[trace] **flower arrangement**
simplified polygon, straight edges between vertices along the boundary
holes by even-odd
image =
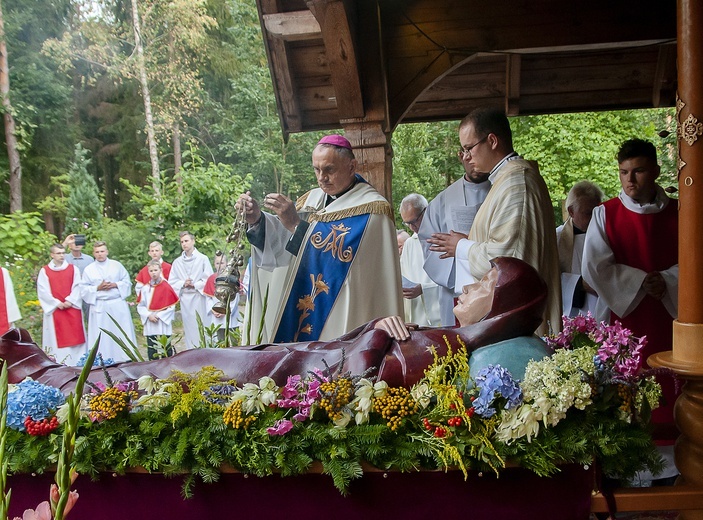
[[[94,475],[101,471],[123,472],[137,466],[171,475],[185,472],[184,495],[189,496],[196,476],[206,482],[216,480],[223,464],[260,477],[278,472],[285,476],[303,473],[317,460],[341,492],[346,493],[351,480],[362,475],[362,462],[384,469],[412,471],[422,468],[457,468],[467,475],[469,470],[500,472],[509,460],[546,476],[559,471],[559,464],[574,462],[590,465],[596,458],[608,474],[626,477],[643,468],[655,469],[661,464],[647,429],[649,411],[657,405],[660,389],[652,377],[636,372],[644,339],[636,339],[618,324],[611,327],[585,317],[564,320],[564,332],[548,340],[556,349],[553,356],[530,362],[522,383],[499,365],[484,367],[474,379],[469,376],[468,353],[461,343],[453,345],[447,340],[448,354],[434,359],[424,378],[410,389],[391,387],[368,374],[332,373],[327,366],[306,374],[292,374],[281,388],[269,377],[239,386],[233,381],[223,381],[222,372],[208,366],[193,374],[175,373],[168,379],[140,378],[137,389],[113,381],[82,398],[82,420],[78,427],[74,463],[78,472]],[[55,459],[55,431],[43,437],[27,436],[13,421],[11,471],[41,471]],[[43,392],[52,396],[52,389],[45,387]]]

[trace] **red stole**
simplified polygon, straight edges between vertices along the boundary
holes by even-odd
[[[148,310],[154,312],[160,311],[174,305],[179,302],[179,298],[171,286],[163,280],[155,285],[151,286],[151,291],[152,295],[148,305]]]
[[[214,297],[215,293],[215,282],[216,278],[221,275],[219,273],[215,273],[210,275],[205,284],[203,291],[204,294],[208,296]]]
[[[659,213],[639,214],[628,210],[617,197],[604,203],[605,211],[606,234],[616,262],[649,272],[665,270],[678,263],[678,220],[677,201],[671,199],[665,209]],[[637,337],[647,336],[647,344],[642,351],[641,364],[646,367],[646,360],[651,354],[672,349],[673,319],[662,303],[647,294],[637,307],[626,318],[621,318],[611,312],[611,323],[618,320]],[[675,397],[673,383],[669,377],[657,379],[663,386],[665,403],[653,413],[654,422],[674,422],[672,413]]]
[[[81,309],[71,307],[66,309],[55,309],[53,313],[53,319],[57,343],[58,348],[75,346],[85,343],[85,339],[82,314]],[[55,271],[49,268],[49,266],[44,266],[44,270],[48,278],[52,296],[62,302],[70,295],[74,279],[75,267],[69,263],[66,269],[59,271]]]
[[[4,334],[9,330],[10,326],[8,315],[7,307],[7,303],[5,293],[4,271],[0,270],[0,335]]]

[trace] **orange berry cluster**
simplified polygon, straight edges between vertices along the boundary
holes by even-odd
[[[384,396],[375,397],[373,401],[374,409],[387,421],[387,425],[392,431],[396,431],[401,424],[404,417],[411,415],[417,412],[418,406],[410,394],[408,389],[400,387],[390,387]]]
[[[619,384],[618,387],[618,395],[621,400],[620,408],[623,412],[630,413],[633,401],[633,388],[627,385]]]
[[[94,421],[99,421],[112,419],[122,412],[128,410],[131,400],[137,398],[137,392],[133,391],[124,391],[120,390],[115,387],[110,387],[101,393],[93,396],[90,400],[90,407],[89,418]]]
[[[324,410],[332,421],[338,420],[343,416],[342,409],[349,404],[353,397],[354,393],[354,386],[351,379],[346,377],[341,377],[331,381],[325,382],[320,385],[319,389],[323,396],[319,402],[320,407]]]
[[[57,428],[59,424],[56,416],[54,416],[49,420],[45,418],[45,419],[38,421],[34,421],[29,415],[24,422],[25,429],[29,435],[38,436],[46,436]]]
[[[256,420],[256,416],[253,415],[245,416],[242,406],[242,400],[236,400],[229,405],[224,411],[223,416],[224,423],[231,426],[236,429],[246,429]]]

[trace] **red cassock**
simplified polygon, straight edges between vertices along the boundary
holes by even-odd
[[[57,343],[58,348],[75,346],[85,343],[85,339],[82,314],[81,310],[75,307],[71,307],[66,309],[55,309],[53,313],[53,318]],[[59,271],[55,271],[46,266],[43,268],[48,278],[51,290],[52,296],[62,302],[65,302],[67,297],[71,294],[75,272],[75,267],[70,263],[66,269]]]
[[[157,312],[163,310],[179,302],[179,298],[171,286],[164,279],[152,287],[152,296],[148,306],[148,311]]]
[[[149,285],[151,278],[148,272],[148,265],[145,265],[139,272],[135,278],[136,281],[144,285]],[[170,274],[171,268],[171,264],[162,260],[161,264],[162,272],[162,276],[164,280],[168,280]],[[137,303],[141,300],[141,295],[139,292],[137,295]]]
[[[5,285],[3,273],[0,270],[0,335],[1,335],[8,331],[10,327],[10,324],[8,316],[7,305],[5,294]]]

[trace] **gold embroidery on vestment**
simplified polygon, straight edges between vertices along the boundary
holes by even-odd
[[[344,241],[346,236],[351,228],[346,226],[342,223],[333,226],[330,232],[326,237],[322,238],[322,234],[319,230],[310,237],[310,244],[317,249],[321,249],[323,253],[331,251],[333,259],[334,257],[345,263],[350,263],[354,256],[353,250],[351,246],[345,248]]]

